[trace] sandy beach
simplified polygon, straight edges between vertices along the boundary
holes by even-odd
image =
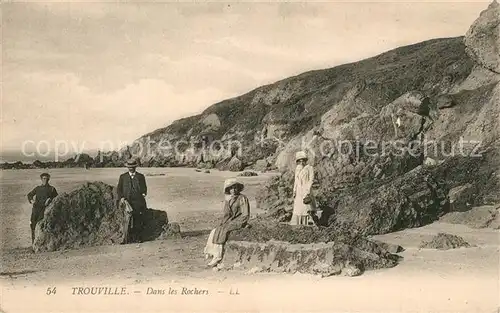
[[[208,229],[211,222],[222,209],[223,200],[222,187],[225,179],[236,175],[236,173],[214,170],[209,174],[198,172],[191,168],[143,168],[139,170],[146,175],[148,186],[147,204],[149,208],[166,211],[170,221],[180,223],[183,231]],[[39,169],[37,170],[6,170],[0,171],[0,190],[2,197],[0,234],[2,239],[0,245],[0,250],[25,247],[30,246],[29,222],[31,211],[31,207],[25,195],[40,183],[39,176],[45,170]],[[69,192],[77,188],[87,181],[100,181],[112,185],[117,185],[119,175],[126,169],[112,168],[97,168],[89,170],[78,168],[68,169],[51,169],[51,184],[56,187],[59,193]],[[275,173],[264,173],[259,176],[242,178],[246,183],[245,193],[249,196],[254,214],[259,213],[255,208],[255,195],[258,186]]]
[[[28,206],[21,212],[13,210],[24,201],[23,193],[34,183],[29,177],[36,176],[37,171],[2,171],[2,192],[10,202],[2,204],[2,233],[14,232],[14,236],[2,236],[1,307],[4,312],[254,312],[498,312],[500,296],[499,265],[499,231],[489,229],[474,229],[461,225],[454,225],[437,222],[427,226],[374,237],[386,242],[398,244],[406,249],[400,254],[404,259],[396,268],[366,272],[358,277],[333,276],[326,278],[302,274],[249,273],[241,271],[213,270],[205,267],[202,251],[210,228],[220,215],[220,186],[224,178],[231,177],[235,173],[213,171],[209,174],[197,173],[192,169],[144,169],[145,174],[165,173],[165,176],[147,176],[150,188],[149,207],[166,208],[171,220],[179,222],[184,233],[184,238],[125,245],[93,247],[76,250],[34,254],[28,249],[29,235],[28,228],[24,227]],[[75,174],[78,169],[53,171],[53,182],[62,192],[70,190],[92,175],[92,179],[113,183],[120,169],[103,169]],[[417,248],[423,240],[428,240],[439,232],[460,235],[474,247],[443,251]],[[246,191],[255,207],[254,199],[257,188],[270,174],[245,179],[247,183]],[[101,290],[101,295],[90,295],[92,288]],[[12,213],[4,215],[9,207]]]
[[[500,104],[500,5],[497,0],[482,1],[382,2],[341,1],[191,2],[179,1],[129,2],[9,1],[2,5],[2,91],[0,150],[0,313],[222,312],[249,313],[265,312],[470,313],[500,313]],[[227,180],[248,169],[260,173],[239,177],[241,183]]]

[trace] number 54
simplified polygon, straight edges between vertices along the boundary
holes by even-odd
[[[51,295],[56,294],[56,287],[49,287],[48,289],[47,287],[46,295]]]

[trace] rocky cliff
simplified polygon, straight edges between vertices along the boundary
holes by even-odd
[[[396,49],[365,60],[328,69],[312,71],[259,88],[241,96],[215,104],[198,115],[179,120],[164,128],[156,130],[138,139],[134,144],[106,157],[121,162],[131,155],[139,157],[144,165],[195,165],[208,162],[215,164],[236,157],[245,165],[253,166],[257,161],[286,170],[294,165],[290,156],[298,149],[305,146],[314,138],[333,140],[348,140],[356,137],[376,140],[413,139],[422,137],[455,141],[462,135],[468,138],[491,141],[498,133],[498,124],[495,118],[498,111],[493,104],[498,97],[499,47],[499,31],[498,4],[494,1],[473,24],[465,37],[436,39]]]
[[[208,163],[221,169],[241,170],[246,166],[262,169],[276,167],[284,173],[269,183],[259,195],[258,204],[275,216],[290,208],[291,183],[295,152],[302,149],[307,151],[316,172],[317,187],[315,191],[319,204],[326,212],[323,222],[327,225],[350,223],[370,234],[388,232],[407,227],[419,226],[432,221],[450,210],[465,210],[473,206],[500,202],[499,188],[500,158],[500,95],[499,46],[500,7],[495,0],[478,18],[464,37],[436,39],[392,50],[368,59],[323,70],[312,71],[259,88],[241,96],[214,104],[199,115],[177,121],[142,137],[133,145],[113,154],[121,161],[132,155],[139,156],[144,165],[193,165]],[[177,143],[179,150],[172,150]]]
[[[189,165],[208,160],[218,162],[231,157],[235,152],[243,162],[250,163],[267,158],[282,170],[292,165],[289,158],[300,146],[302,142],[308,143],[314,133],[321,132],[328,137],[335,131],[335,127],[346,126],[368,115],[378,114],[381,109],[406,93],[417,91],[433,99],[466,80],[474,68],[474,63],[466,53],[462,37],[458,38],[438,39],[396,49],[369,59],[324,70],[312,71],[259,88],[244,95],[215,104],[199,115],[177,121],[165,128],[157,130],[138,139],[135,144],[109,157],[122,157],[123,161],[131,155],[139,156],[143,164],[178,164]],[[207,126],[205,122],[208,117],[218,121]],[[180,153],[174,153],[173,148],[177,143]],[[203,145],[215,148],[202,150]],[[219,139],[222,151],[217,150]],[[232,151],[240,147],[242,151]],[[238,141],[241,145],[231,143]]]

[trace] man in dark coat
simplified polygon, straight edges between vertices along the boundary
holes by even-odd
[[[32,243],[33,245],[35,234],[35,229],[36,225],[39,221],[43,219],[45,209],[58,194],[55,188],[49,184],[50,176],[48,173],[42,173],[40,176],[42,183],[40,186],[35,187],[32,191],[27,194],[28,201],[33,205],[30,223]]]
[[[144,217],[147,207],[145,198],[147,194],[147,187],[144,175],[136,171],[138,164],[137,160],[129,160],[126,165],[129,171],[120,175],[117,190],[118,197],[120,200],[125,199],[129,203],[133,210],[132,213],[132,226],[131,235],[135,241],[141,241],[140,234],[142,233],[144,225]]]

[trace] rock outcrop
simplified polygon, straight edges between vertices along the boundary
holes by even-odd
[[[265,186],[258,197],[258,206],[269,211],[268,217],[282,220],[291,207],[291,188],[293,184],[294,152],[301,149],[308,151],[310,164],[314,166],[318,187],[313,191],[325,216],[322,223],[331,226],[338,222],[351,223],[368,234],[378,234],[428,224],[451,210],[465,211],[474,206],[500,203],[500,157],[500,91],[499,76],[485,67],[486,60],[498,55],[498,30],[494,33],[485,30],[479,35],[480,29],[492,29],[498,26],[498,5],[494,2],[474,24],[465,39],[465,45],[456,48],[465,52],[451,58],[440,73],[431,74],[415,65],[409,67],[416,76],[411,78],[402,73],[387,76],[385,87],[377,85],[377,76],[357,76],[356,83],[345,87],[343,94],[322,116],[317,126],[292,138],[280,152],[277,161],[281,170],[288,171]],[[420,51],[418,64],[425,64],[428,56],[434,54],[439,42],[415,48]],[[471,42],[481,39],[483,43],[476,54],[471,54]],[[381,91],[384,87],[396,92],[389,96]],[[394,61],[389,67],[398,72],[398,62]],[[415,87],[406,90],[402,86]]]
[[[292,273],[296,272],[323,275],[321,276],[339,275],[356,276],[361,274],[366,270],[388,268],[396,266],[400,258],[384,249],[379,243],[363,238],[360,234],[344,228],[339,228],[335,230],[321,230],[308,227],[292,227],[288,225],[276,225],[272,223],[268,223],[264,220],[257,219],[250,221],[251,228],[242,229],[231,233],[230,240],[226,245],[224,256],[224,265],[246,270],[257,268],[261,271],[267,271]]]
[[[37,224],[35,232],[35,240],[33,245],[35,252],[51,251],[77,248],[89,246],[120,244],[124,242],[124,227],[125,213],[118,208],[116,193],[113,187],[101,182],[90,182],[71,192],[59,195],[46,209],[43,220]],[[144,241],[153,240],[159,237],[169,237],[170,231],[166,212],[152,209],[148,209],[145,214],[145,224],[144,231],[139,238]]]
[[[447,195],[448,191],[446,185],[430,172],[421,167],[418,167],[396,178],[389,178],[376,182],[363,183],[346,189],[334,190],[327,188],[321,188],[318,198],[323,208],[331,209],[332,213],[327,221],[327,225],[335,225],[339,223],[351,223],[368,235],[387,233],[407,228],[423,226],[434,221],[447,210]]]
[[[320,220],[321,225],[335,227],[339,224],[349,223],[367,235],[386,233],[412,227],[422,226],[436,220],[449,210],[448,203],[448,190],[445,184],[428,170],[420,166],[399,177],[361,183],[345,188],[338,189],[333,185],[328,184],[322,185],[315,192],[317,202],[323,211]],[[258,198],[258,206],[268,210],[268,218],[276,220],[283,220],[283,215],[292,210],[291,184],[280,184],[284,181],[292,182],[289,175],[287,180],[278,178],[274,179],[275,184],[270,184]]]
[[[481,12],[480,16],[473,24],[468,31],[465,37],[466,50],[469,56],[475,60],[481,66],[498,74],[500,74],[500,6],[496,0],[494,0],[487,9]]]
[[[224,259],[224,264],[237,264],[239,269],[251,269],[257,267],[262,271],[293,273],[298,272],[319,275],[323,277],[334,275],[357,276],[368,270],[390,268],[397,265],[398,257],[381,249],[365,250],[346,244],[337,242],[308,244],[291,244],[287,242],[272,242],[261,243],[238,241],[232,241],[227,243]]]

